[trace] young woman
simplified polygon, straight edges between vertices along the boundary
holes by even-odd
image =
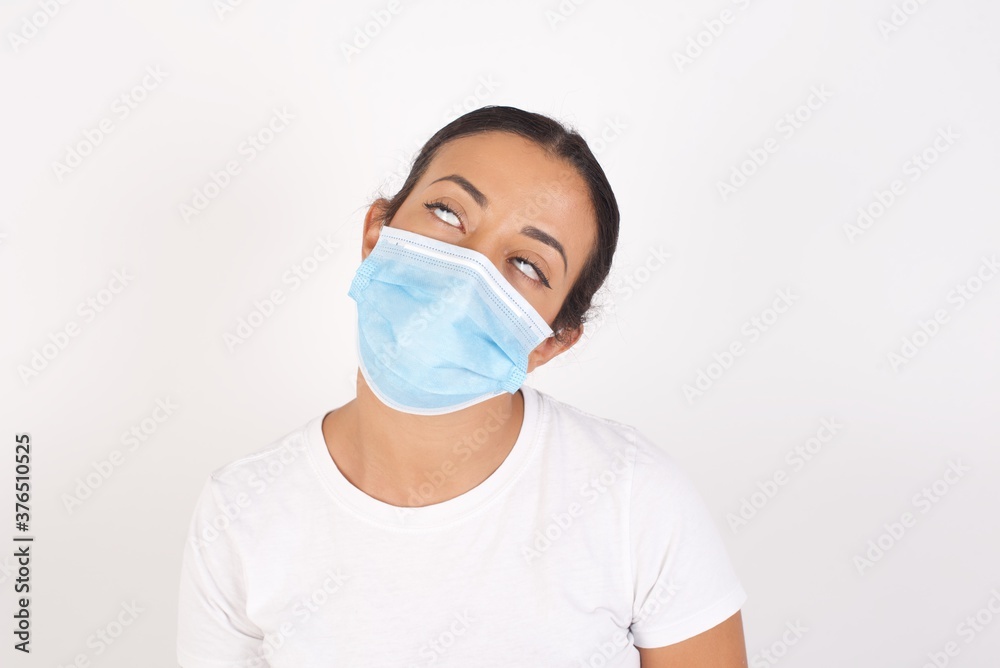
[[[619,210],[606,176],[581,136],[548,117],[509,107],[485,107],[462,116],[441,129],[423,146],[399,194],[373,203],[365,217],[361,261],[348,292],[357,305],[358,396],[266,446],[212,472],[196,505],[184,554],[179,601],[178,660],[184,668],[381,666],[628,667],[742,668],[747,664],[740,609],[747,598],[699,492],[671,456],[634,427],[587,413],[523,384],[527,373],[568,350],[580,337],[592,297],[608,275],[618,236]]]

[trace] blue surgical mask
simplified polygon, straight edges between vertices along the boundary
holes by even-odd
[[[371,390],[383,403],[401,412],[425,415],[447,414],[520,388],[526,377],[529,352],[553,333],[545,321],[482,253],[405,230],[383,225],[377,243],[358,268],[347,294],[357,303],[358,323],[357,345],[360,368]]]

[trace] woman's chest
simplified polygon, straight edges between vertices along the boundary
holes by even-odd
[[[433,549],[415,543],[410,552],[378,553],[370,551],[312,556],[302,560],[294,571],[286,569],[267,586],[252,587],[251,616],[266,634],[263,653],[273,667],[410,666],[638,666],[638,656],[630,637],[631,605],[623,577],[615,565],[568,544],[531,555],[520,550],[476,550],[469,546]]]

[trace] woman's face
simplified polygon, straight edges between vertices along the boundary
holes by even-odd
[[[596,220],[585,181],[568,162],[552,157],[528,139],[506,132],[488,132],[452,140],[441,147],[424,174],[392,219],[391,226],[478,251],[490,259],[511,285],[533,306],[551,326],[596,240]],[[379,199],[366,216],[362,258],[366,258],[378,239],[377,209],[387,202]],[[535,350],[529,369],[546,361],[578,339],[580,332],[574,333],[567,345],[548,351],[554,340],[549,338]]]

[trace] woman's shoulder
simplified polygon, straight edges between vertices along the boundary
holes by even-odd
[[[632,464],[638,475],[662,482],[668,479],[678,482],[689,482],[681,463],[661,440],[637,426],[586,410],[539,391],[541,399],[546,406],[551,437],[566,443],[577,453],[588,446],[603,451],[617,452],[627,450]]]
[[[549,423],[550,427],[579,431],[599,438],[613,436],[628,439],[633,438],[635,427],[626,423],[587,411],[579,407],[559,399],[548,393],[535,388],[531,388],[538,396]]]
[[[226,498],[242,492],[262,493],[270,488],[286,484],[295,484],[302,474],[310,468],[308,460],[309,430],[322,416],[313,418],[289,431],[282,436],[272,440],[212,469],[208,475],[209,482]]]
[[[550,428],[555,430],[572,432],[583,440],[601,442],[605,442],[609,440],[624,441],[635,446],[639,449],[660,448],[641,430],[632,424],[613,419],[607,416],[586,410],[541,391],[535,390],[539,395],[541,402],[545,407]]]

